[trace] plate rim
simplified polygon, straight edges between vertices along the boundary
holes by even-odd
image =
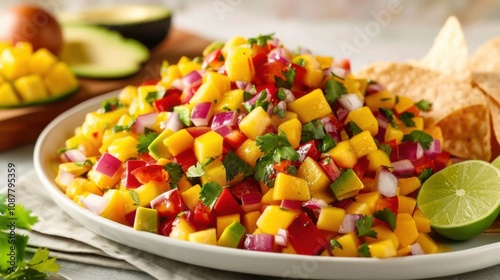
[[[48,145],[47,137],[51,135],[61,123],[67,122],[77,113],[83,115],[88,112],[84,110],[99,106],[102,101],[116,97],[120,90],[117,90],[91,98],[67,110],[58,116],[47,125],[41,133],[35,144],[33,158],[35,171],[52,200],[66,213],[83,226],[98,235],[130,247],[134,248],[163,257],[195,265],[235,272],[278,277],[304,278],[304,273],[293,270],[298,267],[306,270],[308,278],[325,279],[363,279],[367,276],[371,279],[412,279],[447,276],[468,272],[500,264],[500,255],[494,255],[500,248],[500,238],[495,242],[453,251],[427,255],[398,257],[385,259],[311,256],[259,252],[221,247],[212,245],[198,244],[170,238],[156,234],[138,231],[124,225],[108,220],[80,207],[59,190],[53,181],[54,175],[50,169],[50,164],[43,164],[49,154],[54,154],[55,150],[51,151],[43,150]],[[130,238],[142,241],[149,241],[161,245],[145,248],[138,244],[128,242],[123,238]],[[235,258],[247,261],[245,266],[239,265],[225,266],[224,262],[234,262]],[[206,258],[204,262],[198,256],[193,263],[190,253],[194,252]],[[170,246],[173,252],[159,252],[162,246]],[[451,262],[460,262],[461,266],[447,266]],[[342,269],[333,275],[330,270],[335,268]],[[211,254],[218,254],[218,258],[209,258]],[[58,132],[59,138],[67,137]],[[467,258],[467,262],[460,261]],[[359,270],[360,264],[364,268]],[[494,237],[500,235],[493,233]],[[250,267],[247,262],[252,262]]]

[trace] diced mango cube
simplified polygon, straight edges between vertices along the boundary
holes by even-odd
[[[170,231],[169,237],[177,239],[189,241],[189,235],[196,232],[196,229],[188,222],[184,216],[182,216],[178,218],[177,224],[173,227],[171,233]]]
[[[194,144],[195,139],[193,138],[189,132],[185,129],[182,129],[167,137],[163,142],[173,156],[175,156],[189,149],[192,149]]]
[[[420,188],[421,184],[421,181],[417,178],[419,177],[412,176],[414,177],[402,178],[398,178],[398,187],[400,191],[400,195],[407,195],[413,192],[419,188]]]
[[[376,136],[378,132],[378,122],[369,107],[364,106],[354,110],[349,113],[345,121],[346,124],[352,121],[363,131],[368,130],[372,136]]]
[[[372,243],[368,245],[370,253],[371,256],[377,258],[384,258],[393,257],[397,255],[397,253],[396,249],[391,241],[392,240],[385,239],[387,240],[383,240]]]
[[[425,254],[429,254],[438,253],[440,250],[439,245],[426,233],[421,233],[423,232],[419,233],[417,238],[416,241],[421,247]]]
[[[273,234],[273,235],[277,234],[279,229],[287,229],[290,225],[300,213],[299,211],[295,211],[283,209],[278,205],[268,205],[257,221],[257,227],[264,233]]]
[[[218,89],[221,94],[223,94],[227,92],[231,89],[231,80],[225,75],[212,71],[207,71],[203,76],[203,83],[208,82],[213,82],[214,84]]]
[[[211,80],[206,82],[201,85],[189,101],[189,103],[194,105],[199,103],[208,102],[212,102],[217,103],[221,100],[222,96],[222,94],[219,90],[217,84],[213,81]]]
[[[278,128],[278,131],[282,131],[286,136],[290,144],[294,149],[298,148],[300,144],[301,138],[302,125],[298,119],[292,119],[282,123]]]
[[[252,60],[252,54],[251,49],[247,46],[239,46],[237,47],[229,48],[225,62],[226,71],[227,75],[231,81],[242,81],[251,82],[255,75],[255,71]]]
[[[365,237],[365,241],[369,244],[384,240],[390,240],[393,244],[393,245],[396,250],[399,246],[399,240],[396,234],[390,229],[386,226],[381,224],[374,225],[371,229],[377,233],[377,237],[375,238],[367,236]]]
[[[345,210],[341,208],[330,206],[321,208],[320,213],[318,217],[317,224],[317,228],[321,230],[331,231],[334,232],[338,232],[339,229],[345,215]]]
[[[190,210],[194,211],[199,200],[199,194],[201,190],[201,187],[198,183],[190,188],[181,193],[182,200]]]
[[[289,111],[285,111],[284,117],[282,119],[279,115],[275,114],[272,114],[271,117],[271,125],[276,129],[283,123],[292,119],[297,119],[298,117],[298,115],[294,112]]]
[[[360,158],[378,149],[373,137],[372,136],[369,131],[365,131],[353,136],[350,140],[350,141],[358,158]]]
[[[202,185],[203,185],[212,181],[216,182],[217,184],[221,186],[225,186],[227,185],[226,178],[226,170],[220,159],[218,158],[211,162],[211,163],[204,167],[205,174],[201,177],[201,181]]]
[[[338,143],[334,148],[330,149],[327,153],[331,156],[334,161],[336,165],[342,168],[353,168],[357,162],[357,156],[353,146],[349,140],[345,140]]]
[[[239,213],[235,213],[233,214],[222,216],[217,216],[216,221],[216,233],[217,239],[220,238],[220,237],[226,228],[235,221],[240,222],[240,215]]]
[[[219,102],[218,101],[214,109],[214,113],[219,113],[229,111],[238,111],[243,112],[244,108],[242,104],[243,104],[244,100],[244,90],[240,89],[233,89],[235,90],[230,90],[223,93],[221,98]]]
[[[311,192],[314,192],[328,190],[329,186],[332,182],[330,178],[326,173],[322,167],[313,159],[307,156],[306,158],[301,164],[298,169],[297,177],[304,179],[307,183]]]
[[[332,112],[331,108],[326,99],[321,89],[316,89],[311,92],[303,96],[288,104],[288,109],[293,112],[297,113],[298,117],[302,124],[304,124],[310,121],[324,117]]]
[[[196,232],[190,233],[188,236],[188,240],[191,242],[206,244],[212,245],[216,245],[217,242],[216,237],[216,232],[215,228],[210,228]]]
[[[251,211],[253,212],[248,212],[244,214],[243,218],[242,223],[245,227],[248,233],[249,232],[254,232],[257,228],[257,224],[256,226],[257,221],[261,214],[260,211]]]
[[[385,152],[379,149],[377,150],[372,152],[367,155],[367,159],[369,160],[368,171],[373,172],[375,172],[381,166],[392,167],[391,161]]]
[[[152,181],[147,183],[146,183],[135,189],[135,191],[138,197],[139,201],[139,206],[144,206],[142,207],[149,205],[152,200],[161,194],[169,190],[170,189],[168,183],[164,182],[158,182]]]
[[[4,83],[0,84],[0,106],[9,106],[16,105],[20,103],[20,100],[16,94],[11,84],[9,83]]]
[[[33,74],[43,75],[44,74],[58,61],[57,57],[45,48],[40,48],[31,55],[29,59],[29,66],[28,73]]]
[[[290,175],[283,173],[279,173],[276,177],[274,186],[273,191],[273,200],[291,200],[306,201],[311,198],[307,181],[301,178]]]
[[[342,248],[341,250],[339,247],[335,246],[333,250],[333,254],[334,256],[345,257],[359,257],[358,248],[360,246],[360,242],[358,238],[354,232],[349,233],[341,236],[337,238],[336,239],[337,242],[341,244]]]
[[[123,197],[120,191],[115,189],[108,190],[108,191],[102,196],[108,200],[108,204],[106,206],[100,214],[100,216],[125,225],[129,225],[124,216],[123,201]]]
[[[210,158],[214,158],[218,157],[222,155],[223,147],[223,137],[219,134],[213,131],[210,131],[196,138],[194,142],[194,152],[198,162],[203,163]]]
[[[40,100],[49,97],[49,93],[48,93],[44,84],[40,76],[38,75],[30,75],[24,76],[19,78],[14,81],[14,86],[18,93],[22,98],[26,102],[30,102]]]
[[[53,67],[49,69],[47,73],[43,77],[43,81],[47,89],[51,96],[57,96],[65,94],[77,88],[79,83],[76,77],[72,71],[66,63],[62,62],[57,62]]]
[[[138,154],[137,149],[138,140],[129,135],[124,137],[116,139],[109,145],[108,150],[109,153],[123,162],[131,158],[137,158]]]
[[[399,115],[413,106],[414,106],[414,103],[412,99],[408,97],[404,96],[397,96],[396,103],[394,106],[394,109],[395,113]]]
[[[405,246],[410,245],[415,242],[419,234],[416,226],[415,222],[410,214],[404,213],[398,213],[396,221],[396,227],[394,232],[397,236],[400,243],[400,248]]]
[[[362,202],[356,201],[354,201],[349,204],[349,205],[345,210],[347,215],[348,214],[356,214],[369,215],[374,214],[368,205],[368,204]]]
[[[243,118],[239,124],[239,127],[242,133],[250,139],[255,140],[259,136],[265,134],[267,128],[271,123],[271,119],[267,113],[263,108],[259,106],[253,110],[247,115]]]
[[[404,135],[403,131],[399,128],[394,127],[392,124],[387,124],[386,130],[384,136],[384,141],[388,142],[395,139],[397,144],[401,143],[402,139],[403,139]]]
[[[398,212],[401,213],[407,213],[411,215],[413,215],[416,205],[416,199],[408,196],[400,195],[398,197]]]
[[[248,164],[253,167],[254,167],[258,159],[264,154],[256,144],[255,141],[251,140],[252,139],[247,139],[241,145],[235,152],[235,154]]]
[[[356,197],[356,201],[365,203],[370,209],[373,213],[375,211],[377,202],[381,197],[381,195],[379,191],[371,191],[369,192],[368,192],[360,194]],[[365,189],[367,188],[363,181],[364,186],[365,185]]]
[[[394,106],[396,98],[388,91],[386,90],[382,90],[378,92],[367,96],[366,95],[365,100],[366,106],[369,107],[372,112],[378,112],[380,107],[381,108],[387,108],[391,109]]]
[[[426,233],[430,233],[431,231],[431,227],[429,219],[425,216],[421,210],[417,208],[414,212],[413,215],[413,219],[415,222],[418,232]]]

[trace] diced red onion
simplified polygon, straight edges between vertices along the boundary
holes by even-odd
[[[339,121],[344,122],[347,117],[349,113],[350,112],[345,109],[341,107],[339,107],[336,111],[337,119],[338,117]]]
[[[416,242],[410,245],[410,251],[411,255],[421,255],[425,254],[425,253],[422,248],[420,244]]]
[[[240,89],[245,90],[250,83],[246,81],[235,81],[235,84],[238,89]]]
[[[233,126],[237,125],[237,123],[238,115],[236,111],[231,111],[227,112],[224,112],[215,114],[212,121],[211,126],[211,130],[215,130],[220,127],[228,125]]]
[[[285,102],[287,103],[287,104],[292,102],[295,101],[296,98],[292,91],[288,89],[284,88],[281,89],[285,92],[286,96]]]
[[[169,129],[174,132],[176,132],[184,128],[184,126],[182,122],[180,120],[178,112],[174,112],[176,111],[172,112],[167,121],[165,127],[165,129]]]
[[[336,143],[342,142],[341,141],[341,140],[338,132],[334,131],[330,132],[327,133],[333,138],[332,139],[336,141]]]
[[[280,208],[290,210],[300,210],[302,207],[302,203],[301,201],[293,200],[286,200],[286,199],[281,201]]]
[[[437,155],[441,153],[441,144],[439,139],[434,139],[430,146],[427,150],[424,150],[424,155],[433,158],[437,156]]]
[[[328,202],[327,204],[324,200],[315,198],[311,198],[311,199],[303,203],[303,206],[306,208],[313,210],[321,209],[322,208],[328,206]]]
[[[280,42],[279,38],[274,37],[270,40],[268,40],[267,44],[273,47],[278,47],[280,46]]]
[[[359,108],[363,107],[363,102],[357,94],[349,93],[347,94],[343,94],[338,100],[339,104],[348,111],[350,112]]]
[[[402,142],[402,143],[398,145],[399,153],[399,158],[402,159],[408,159],[412,161],[418,160],[419,159],[424,155],[424,151],[422,147],[418,142],[409,141],[407,142]]]
[[[95,171],[100,173],[111,178],[114,177],[117,172],[120,168],[122,164],[121,160],[120,160],[114,156],[106,152],[99,159],[96,163],[95,166]]]
[[[327,69],[324,70],[323,73],[326,76],[331,76],[331,73],[335,74],[337,76],[341,77],[345,77],[347,76],[347,72],[345,69],[337,67],[332,66]]]
[[[356,227],[355,226],[355,222],[361,218],[363,216],[359,214],[346,214],[343,219],[341,225],[340,225],[338,233],[344,234],[349,233],[355,231]]]
[[[105,197],[93,194],[94,193],[89,193],[89,194],[80,200],[80,201],[85,207],[87,209],[96,214],[100,215],[109,202]]]
[[[382,114],[378,112],[376,114],[376,119],[378,123],[379,127],[386,129],[387,127],[388,121],[386,117]]]
[[[286,111],[287,107],[287,104],[285,100],[278,102],[276,106],[278,110],[282,110]]]
[[[377,171],[376,173],[374,185],[376,189],[380,192],[382,196],[387,197],[392,197],[397,195],[397,190],[398,184],[397,177],[385,167],[381,166]]]
[[[157,112],[152,112],[150,113],[144,114],[137,116],[135,123],[133,124],[131,129],[133,133],[138,134],[143,134],[146,128],[152,128],[156,122],[156,121],[158,114]]]
[[[241,196],[242,205],[241,205],[244,211],[248,213],[249,212],[255,211],[259,210],[261,206],[262,194],[259,192],[253,192],[251,193],[245,194]]]
[[[191,120],[195,126],[207,126],[213,114],[213,103],[211,102],[203,102],[196,104],[194,108],[191,115]]]
[[[266,111],[268,115],[272,115],[274,111],[274,107],[276,107],[271,103],[269,103],[268,106],[267,111]]]
[[[217,71],[217,73],[221,74],[225,74],[226,70],[226,69],[225,65],[222,65],[222,67],[221,65]]]
[[[277,233],[274,237],[274,241],[277,245],[285,247],[288,245],[288,234],[287,230],[280,228]]]
[[[376,83],[372,84],[367,85],[366,89],[366,93],[369,94],[373,94],[385,89],[385,87],[383,85]]]
[[[75,177],[75,175],[71,173],[64,170],[62,170],[59,172],[58,179],[59,183],[63,185],[63,186],[67,186],[72,182]]]
[[[415,168],[413,164],[410,160],[406,159],[405,159],[397,161],[393,162],[392,161],[393,172],[395,175],[402,176],[408,176],[413,174],[415,170]]]
[[[278,47],[276,48],[275,48],[268,53],[268,62],[273,62],[277,61],[283,63],[284,65],[288,65],[290,63],[290,59],[285,50],[285,49]]]
[[[233,132],[233,130],[232,126],[228,125],[223,125],[225,126],[221,126],[213,130],[215,132],[219,134],[223,137],[227,136],[228,135]]]
[[[87,158],[80,150],[76,149],[69,149],[71,150],[67,150],[62,154],[62,158],[64,162],[84,162],[88,159]]]
[[[259,98],[262,93],[263,92],[260,92],[256,94],[255,93],[254,97],[253,97],[249,100],[248,101],[249,104],[254,105],[255,105],[255,103]],[[265,89],[266,95],[265,99],[262,101],[270,101],[272,96],[271,95],[267,89]]]
[[[171,86],[172,87],[182,91],[184,89],[184,85],[183,81],[179,78],[172,81]]]
[[[273,251],[274,243],[274,235],[270,234],[247,234],[246,233],[244,242],[243,247],[248,250],[267,252],[271,252]]]
[[[379,125],[378,127],[378,131],[376,136],[374,137],[380,142],[384,142],[385,140],[386,128],[382,127]]]
[[[202,77],[200,73],[196,70],[193,71],[187,74],[183,77],[181,79],[184,86],[185,87],[190,87],[196,85],[201,84],[202,80]]]

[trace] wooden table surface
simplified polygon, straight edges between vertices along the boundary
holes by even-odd
[[[122,88],[127,85],[138,85],[147,80],[159,78],[159,71],[161,63],[164,59],[174,64],[182,56],[194,57],[200,55],[202,51],[210,42],[210,41],[184,31],[176,29],[172,29],[166,39],[159,45],[152,50],[150,59],[145,63],[140,72],[132,76],[120,79],[80,79],[80,88],[78,92],[69,97],[54,103],[30,107],[11,109],[0,109],[0,151],[26,144],[34,143],[43,129],[56,117],[63,112],[84,101],[93,97],[115,90]]]

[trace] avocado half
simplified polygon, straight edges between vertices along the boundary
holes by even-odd
[[[141,43],[133,39],[125,38],[118,32],[101,27],[90,25],[75,25],[63,25],[63,33],[64,41],[62,49],[59,55],[61,60],[67,63],[73,72],[79,77],[92,78],[102,78],[106,79],[127,77],[138,72],[141,68],[143,63],[149,59],[150,54],[148,48]]]
[[[171,26],[171,10],[163,6],[149,5],[119,5],[117,6],[111,6],[88,9],[80,11],[63,13],[58,16],[58,20],[64,24],[71,23],[95,25],[119,32],[123,37],[134,39],[142,43],[150,49],[155,47],[167,37]]]

